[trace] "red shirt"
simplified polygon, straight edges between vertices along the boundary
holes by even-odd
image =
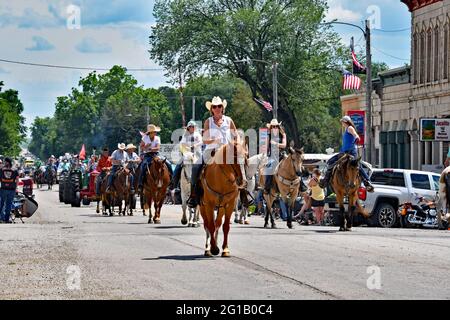
[[[97,170],[98,172],[102,172],[103,168],[113,167],[112,166],[112,162],[110,157],[105,157],[102,155],[99,161],[97,166]]]

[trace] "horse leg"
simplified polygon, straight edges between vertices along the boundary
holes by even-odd
[[[230,251],[228,247],[228,236],[230,228],[230,222],[231,216],[233,212],[233,208],[231,206],[231,209],[227,208],[226,211],[225,216],[225,220],[223,224],[223,229],[224,237],[222,249],[222,257],[230,257]]]
[[[188,222],[186,213],[187,207],[185,195],[183,193],[182,200],[182,216],[181,223],[182,225],[186,225]],[[189,217],[189,225],[187,226],[191,226],[190,219]],[[191,212],[191,210],[188,211]]]
[[[356,210],[356,203],[357,199],[354,195],[350,195],[349,198],[348,213],[346,217],[346,226],[345,231],[351,231],[352,229],[353,221],[353,217]]]
[[[272,209],[270,205],[269,207],[269,202],[271,202],[270,195],[264,195],[264,198],[266,202],[265,219],[265,221],[264,228],[268,228],[268,224],[269,216],[273,215],[271,213]]]
[[[148,196],[147,199],[147,203],[146,201],[148,208],[149,212],[149,216],[148,223],[151,224],[153,223],[152,216],[152,211],[151,204],[152,206],[152,201],[151,197]]]
[[[238,206],[238,201],[236,201],[236,204],[234,209],[235,215],[234,223],[238,223],[240,222],[239,218],[239,214],[238,211],[239,213]]]
[[[100,213],[99,204],[100,206],[100,202],[98,199],[97,202],[96,213],[99,214]]]
[[[292,222],[292,218],[293,204],[289,203],[293,201],[288,201],[287,203],[286,201],[287,218],[287,225],[289,229],[292,229],[293,227]]]
[[[208,215],[207,213],[209,209],[205,206],[201,206],[200,210],[204,223],[204,228],[206,235],[206,239],[204,256],[212,257],[210,243],[211,234],[210,231],[210,225]]]
[[[219,247],[217,246],[218,240],[219,231],[222,224],[222,220],[225,213],[224,210],[220,210],[220,207],[217,212],[217,216],[215,221],[213,221],[214,232],[212,237],[211,240],[211,252],[213,255],[217,255],[221,252],[220,251]]]

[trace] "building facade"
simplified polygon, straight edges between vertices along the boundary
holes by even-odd
[[[381,167],[401,168],[421,170],[428,170],[432,167],[442,166],[449,148],[449,141],[420,141],[420,118],[450,118],[450,0],[400,0],[406,4],[412,15],[411,38],[411,66],[407,66],[382,72],[373,81],[372,106],[372,127],[374,140],[375,154],[374,165]],[[342,109],[344,115],[350,110],[365,110],[365,92],[341,97]]]

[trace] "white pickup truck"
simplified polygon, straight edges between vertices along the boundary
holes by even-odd
[[[374,186],[374,192],[366,194],[366,198],[364,201],[364,206],[371,216],[368,222],[370,226],[375,226],[389,228],[397,225],[398,222],[397,211],[400,205],[406,202],[411,202],[417,195],[433,199],[438,191],[440,175],[435,173],[422,171],[399,169],[373,169],[371,177],[371,181]]]

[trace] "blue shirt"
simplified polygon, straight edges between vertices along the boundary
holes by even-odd
[[[352,134],[348,132],[348,128],[347,128],[344,133],[343,136],[343,143],[340,152],[352,153],[357,151],[356,143],[356,139]]]

